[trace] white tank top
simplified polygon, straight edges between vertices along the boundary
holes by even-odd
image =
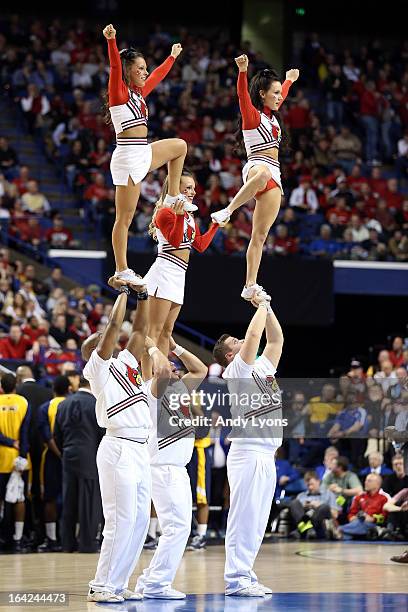
[[[194,427],[188,424],[191,414],[189,402],[182,404],[181,399],[185,400],[189,393],[187,388],[181,380],[176,381],[168,387],[164,396],[160,399],[155,398],[151,392],[152,379],[145,382],[151,418],[153,425],[149,438],[148,448],[152,465],[174,465],[183,467],[189,463],[194,449],[195,431]]]
[[[146,103],[141,94],[128,89],[129,95],[129,99],[127,103],[114,106],[109,108],[116,135],[128,129],[142,125],[147,127],[148,115],[148,108]]]
[[[261,124],[256,128],[248,130],[242,130],[247,156],[249,156],[271,148],[279,148],[280,143],[282,136],[281,130],[278,122],[275,116],[268,117],[265,113],[261,112]]]
[[[183,237],[181,242],[179,246],[177,247],[172,246],[166,239],[162,233],[159,228],[156,228],[156,234],[158,242],[158,253],[164,253],[181,249],[191,249],[196,235],[196,229],[194,217],[189,213],[185,213],[184,220],[184,224]]]
[[[102,359],[95,349],[93,352],[83,371],[83,375],[90,383],[91,390],[96,399],[96,416],[99,426],[116,435],[141,439],[147,439],[149,431],[152,426],[145,385],[140,373],[138,360],[126,349],[119,353],[117,358],[111,358],[107,360]]]

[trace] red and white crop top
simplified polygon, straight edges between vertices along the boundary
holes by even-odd
[[[108,48],[110,67],[110,72],[108,88],[108,94],[109,108],[116,135],[127,129],[142,125],[147,127],[148,113],[147,105],[145,99],[166,76],[174,64],[175,58],[170,56],[147,77],[143,88],[134,87],[128,88],[122,77],[122,64],[115,37],[114,39],[108,39]]]
[[[171,208],[166,207],[159,210],[155,219],[156,233],[158,241],[158,253],[164,253],[180,249],[189,249],[193,248],[202,253],[208,248],[218,228],[218,224],[212,224],[205,234],[201,234],[198,226],[192,214],[185,212],[184,216],[175,214]]]
[[[248,91],[247,72],[240,71],[238,76],[237,89],[240,109],[242,117],[242,129],[245,147],[248,156],[252,155],[271,148],[279,148],[282,135],[278,121],[269,108],[266,105],[261,112],[253,105]],[[279,106],[279,108],[287,95],[293,81],[287,80],[282,85],[282,93],[283,99]]]

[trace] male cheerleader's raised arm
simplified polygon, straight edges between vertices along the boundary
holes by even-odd
[[[179,247],[183,237],[184,229],[184,202],[177,201],[173,208],[161,208],[156,215],[155,222],[156,227],[160,229],[166,240],[175,248]]]
[[[145,341],[145,349],[148,353],[153,364],[153,378],[151,388],[152,395],[156,398],[158,398],[162,396],[166,390],[172,375],[170,363],[166,356],[161,352],[150,337],[146,336]]]
[[[144,350],[148,327],[148,315],[149,311],[148,302],[148,295],[146,286],[138,288],[137,294],[138,300],[132,327],[132,331],[126,348],[134,355],[138,362],[140,361]]]
[[[201,234],[197,221],[196,224],[196,233],[195,238],[192,245],[197,251],[201,253],[205,251],[211,243],[214,236],[219,226],[218,224],[212,224],[205,234]]]
[[[240,356],[246,364],[251,365],[254,363],[257,355],[261,338],[265,328],[266,320],[268,313],[268,302],[264,297],[261,302],[257,306],[257,310],[252,319],[248,327],[243,344],[239,352]]]
[[[108,50],[110,66],[110,71],[108,87],[108,99],[110,107],[126,103],[128,101],[129,97],[128,89],[122,78],[122,64],[116,41],[116,30],[114,29],[112,24],[110,24],[104,28],[103,33],[108,43]]]
[[[197,357],[186,349],[177,344],[171,336],[170,338],[170,351],[181,361],[188,371],[181,379],[190,392],[197,389],[206,376],[209,368]]]
[[[108,281],[108,284],[117,290],[121,292],[117,298],[110,313],[108,322],[99,341],[97,348],[97,353],[102,359],[107,360],[111,358],[117,343],[126,312],[127,302],[127,298],[130,291],[125,281],[121,281],[115,277],[111,277]]]
[[[269,303],[267,311],[268,311],[265,328],[266,334],[266,345],[263,354],[273,365],[277,369],[282,352],[284,340],[282,328]]]
[[[174,63],[176,58],[181,54],[182,48],[180,42],[172,46],[171,54],[167,57],[165,61],[152,72],[146,80],[142,92],[144,99],[148,96],[167,75]]]

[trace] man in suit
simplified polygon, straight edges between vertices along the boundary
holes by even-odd
[[[97,425],[95,410],[96,401],[90,390],[89,382],[81,377],[80,386],[77,392],[68,397],[59,404],[54,430],[54,439],[62,454],[63,486],[62,533],[62,546],[64,552],[73,552],[76,548],[75,530],[77,521],[80,527],[78,548],[79,552],[97,552],[99,547],[97,540],[98,529],[102,519],[102,511],[96,459],[97,449],[105,431]]]
[[[32,465],[31,502],[33,527],[36,535],[36,543],[38,544],[43,541],[44,537],[43,514],[43,505],[41,497],[40,470],[43,447],[43,442],[38,427],[38,409],[43,403],[48,402],[53,398],[53,394],[52,390],[37,383],[33,375],[33,370],[29,367],[24,365],[18,367],[16,371],[16,376],[17,384],[16,393],[26,398],[30,407],[31,417],[28,436],[29,442],[30,454]]]

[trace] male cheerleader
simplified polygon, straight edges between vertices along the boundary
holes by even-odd
[[[185,366],[187,373],[183,375],[174,370],[172,379],[166,388],[158,390],[158,381],[156,377],[146,382],[147,395],[152,419],[154,425],[149,443],[149,450],[151,455],[152,497],[162,532],[156,551],[150,564],[137,581],[136,591],[151,599],[184,599],[187,595],[171,587],[186,546],[191,527],[192,509],[192,497],[189,477],[185,466],[190,461],[194,445],[194,427],[190,426],[191,413],[197,416],[203,416],[202,408],[190,403],[189,394],[200,386],[207,373],[207,367],[193,354],[177,344],[170,337],[170,349]]]
[[[147,291],[139,289],[138,302],[131,335],[126,348],[113,357],[126,311],[127,299],[130,291],[125,282],[112,277],[108,283],[120,293],[113,307],[105,330],[92,335],[82,344],[82,356],[87,362],[83,374],[90,383],[91,389],[96,398],[96,413],[98,424],[106,429],[106,434],[99,445],[97,461],[105,525],[103,533],[104,537],[95,577],[90,583],[88,601],[105,602],[118,602],[141,599],[143,596],[128,589],[128,582],[138,560],[144,543],[149,522],[151,491],[151,483],[147,445],[148,434],[152,424],[148,406],[145,386],[139,370],[139,364],[143,350],[147,349],[153,361],[154,377],[169,380],[171,373],[169,362],[146,336],[148,320]]]
[[[275,380],[275,375],[283,347],[282,329],[269,304],[269,297],[263,293],[254,297],[252,304],[258,308],[248,327],[244,340],[239,340],[227,334],[222,335],[214,347],[213,354],[216,361],[226,369],[222,375],[227,381],[231,399],[231,417],[241,419],[241,426],[233,428],[229,436],[231,443],[227,461],[227,469],[230,488],[230,505],[225,542],[226,552],[225,575],[226,595],[260,597],[272,593],[271,589],[260,584],[253,570],[253,566],[265,533],[276,484],[275,453],[282,441],[280,390]],[[266,330],[266,346],[260,358],[256,359],[263,331]],[[271,424],[272,419],[278,419],[278,425]]]

